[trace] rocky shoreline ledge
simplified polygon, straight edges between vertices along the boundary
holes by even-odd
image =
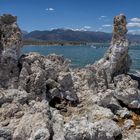
[[[127,74],[130,66],[132,62],[128,53],[128,41],[126,37],[127,30],[126,27],[126,17],[122,14],[114,18],[114,24],[113,35],[111,45],[104,57],[94,64],[79,70],[69,68],[69,61],[64,59],[62,56],[58,56],[54,54],[51,54],[45,57],[37,53],[32,53],[20,56],[20,48],[22,45],[21,31],[17,24],[17,18],[11,15],[4,15],[0,17],[0,139],[3,140],[136,140],[140,139],[140,86],[139,77]]]

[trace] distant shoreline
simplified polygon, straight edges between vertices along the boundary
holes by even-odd
[[[55,41],[57,42],[46,41],[42,41],[28,40],[23,40],[23,46],[28,45],[43,46],[90,46],[103,47],[101,46],[106,47],[110,45],[110,43],[106,42],[105,43],[93,42],[76,42],[72,41],[66,42],[62,41],[61,43],[61,41],[59,42]],[[130,45],[128,46],[132,47],[140,45],[140,43],[130,43]]]
[[[89,42],[71,42],[73,41],[69,42],[56,42],[58,41],[54,42],[42,41],[26,40],[23,40],[23,45],[30,45],[45,46],[88,46],[101,45],[101,46],[104,45],[105,46],[110,44],[108,43],[103,43]]]

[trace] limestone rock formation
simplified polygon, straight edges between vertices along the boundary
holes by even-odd
[[[17,56],[19,56],[20,48],[22,44],[21,31],[17,24],[17,17],[13,16],[9,14],[4,14],[4,15],[0,17],[0,48],[2,49],[0,49],[3,56],[7,57],[11,57],[17,59]]]
[[[103,58],[91,66],[80,69],[73,69],[69,67],[69,61],[62,56],[51,54],[47,56],[43,56],[37,53],[22,54],[19,58],[19,56],[21,41],[21,34],[16,22],[16,17],[9,15],[4,15],[0,17],[0,77],[0,139],[5,140],[125,140],[134,140],[139,138],[140,127],[139,126],[140,118],[139,114],[140,104],[140,94],[138,78],[131,75],[126,75],[129,68],[130,60],[128,54],[128,42],[126,38],[126,17],[122,14],[114,18],[114,23],[113,36],[110,48]]]
[[[112,80],[113,77],[118,75],[121,74],[126,74],[129,70],[131,64],[131,60],[128,54],[128,41],[126,37],[127,29],[126,24],[127,24],[125,15],[124,14],[120,14],[120,15],[115,17],[114,19],[113,28],[113,36],[112,38],[111,45],[108,50],[104,57],[96,63],[94,65],[96,66],[94,66],[97,71],[104,74],[104,72],[107,76],[108,81]]]
[[[0,87],[6,87],[17,88],[19,71],[19,68],[17,67],[18,63],[19,54],[20,52],[20,48],[22,44],[21,31],[17,24],[17,17],[8,14],[4,14],[6,15],[0,16],[0,69]]]

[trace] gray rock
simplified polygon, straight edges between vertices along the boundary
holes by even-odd
[[[46,82],[46,87],[47,85],[48,89],[59,88],[60,86],[60,84],[56,82],[56,81],[52,79],[48,79]]]
[[[134,88],[126,88],[128,89],[124,89],[123,91],[117,91],[116,89],[116,93],[114,95],[117,99],[121,101],[130,108],[139,109],[140,105],[140,91],[138,89]]]
[[[87,119],[83,117],[84,118],[80,118],[77,120],[73,120],[68,123],[67,122],[64,126],[64,130],[65,138],[67,140],[82,140],[86,139],[89,140],[96,139],[96,130],[94,130],[93,123],[88,122],[88,120]]]
[[[1,47],[0,48],[0,68],[1,66],[0,73],[0,87],[5,88],[17,88],[18,84],[18,82],[19,68],[17,67],[18,63],[18,59],[21,45],[22,45],[21,32],[16,22],[17,18],[11,15],[6,14],[2,16],[0,16],[0,40],[1,38],[0,43]]]
[[[9,14],[4,14],[4,15],[0,17],[0,19],[3,25],[4,24],[11,24],[17,21],[17,17],[15,16],[13,16]]]
[[[116,114],[118,109],[119,110],[122,108],[117,100],[115,99],[113,95],[114,95],[114,91],[113,90],[109,90],[109,88],[104,94],[100,93],[98,93],[99,97],[98,104],[104,107],[106,107],[110,109],[111,109],[111,111],[115,114]]]
[[[53,112],[52,110],[52,122],[53,122],[52,126],[54,134],[53,136],[53,140],[57,140],[55,139],[60,140],[65,140],[64,135],[64,129],[63,131],[64,123],[64,117],[63,116],[59,114],[58,110],[54,110]]]
[[[110,83],[114,77],[120,74],[124,74],[128,72],[129,69],[131,64],[131,60],[128,54],[128,41],[126,37],[127,30],[126,25],[127,24],[125,15],[121,14],[120,15],[115,17],[114,20],[113,31],[113,35],[111,45],[108,50],[106,54],[102,59],[98,61],[93,65],[90,67],[94,67],[94,68],[96,71],[96,75],[97,75],[101,78],[105,80],[105,84],[107,88],[108,87],[108,83]]]
[[[124,122],[123,129],[128,130],[132,127],[136,126],[135,125],[134,121],[130,119],[128,120],[127,120]]]
[[[73,83],[72,78],[70,73],[60,73],[58,79],[58,81],[62,87],[63,88],[66,90],[71,89],[73,87]]]
[[[118,110],[116,114],[120,117],[124,119],[129,118],[132,116],[132,112],[127,109],[128,108],[125,108]]]
[[[13,136],[13,140],[22,140],[29,139],[33,140],[37,139],[44,140],[49,140],[50,138],[50,134],[51,130],[50,129],[50,122],[49,115],[47,111],[48,106],[46,102],[44,101],[40,102],[36,102],[33,106],[32,105],[31,112],[28,112],[23,116],[14,132]]]
[[[125,140],[139,140],[140,138],[140,129],[137,129],[133,131],[130,131],[124,139]]]
[[[12,132],[8,129],[4,128],[0,128],[0,139],[5,140],[12,140]]]
[[[97,133],[96,139],[99,140],[114,140],[118,139],[121,140],[122,138],[122,133],[120,129],[117,124],[113,121],[109,119],[105,119],[101,120],[97,122],[94,123],[94,128],[96,129]]]
[[[19,55],[20,49],[20,48],[22,44],[21,31],[18,26],[16,22],[17,22],[17,17],[11,15],[5,14],[4,15],[0,17],[0,23],[1,39],[2,52],[2,56],[5,57],[2,59],[10,58],[8,57],[15,59],[16,61]]]
[[[68,140],[82,140],[86,139],[91,140],[115,140],[118,136],[121,140],[121,132],[119,128],[112,120],[104,119],[100,121],[93,123],[87,122],[89,121],[85,118],[80,118],[80,120],[75,120],[71,121],[67,124],[65,124],[65,130],[64,128],[65,135],[65,139]]]
[[[18,102],[22,104],[24,104],[27,100],[31,99],[30,93],[29,95],[26,91],[22,91],[15,89],[10,89],[8,90],[0,90],[0,105],[4,104],[5,103],[10,103],[14,101]]]

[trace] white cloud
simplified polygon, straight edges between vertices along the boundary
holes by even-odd
[[[97,19],[101,20],[105,18],[107,18],[107,16],[101,16]]]
[[[132,22],[140,22],[140,18],[133,18],[129,20]]]
[[[106,25],[102,25],[102,27],[111,27],[113,26],[108,24]]]
[[[44,10],[49,11],[54,11],[56,9],[49,7],[51,8],[47,8]]]
[[[89,26],[84,26],[84,27],[73,29],[71,30],[76,31],[87,31],[91,29],[93,27]]]
[[[103,28],[99,28],[98,30],[103,30]]]
[[[106,18],[108,16],[101,16],[101,18]]]
[[[136,22],[138,23],[136,23],[131,22],[127,24],[127,27],[140,27],[140,23]]]
[[[73,29],[73,31],[87,31],[87,29],[85,29],[84,27],[82,28]]]
[[[136,35],[140,35],[140,29],[138,30],[129,30],[128,33],[131,34]]]
[[[82,26],[84,27],[74,28],[68,28],[70,27],[60,28],[61,29],[66,30],[79,31],[88,31],[93,27],[89,26]],[[53,30],[58,28],[52,28],[49,30]]]
[[[87,29],[83,27],[81,28],[59,28],[61,29],[66,30],[79,31],[87,31]],[[58,29],[58,28],[51,28],[51,30]]]
[[[91,26],[84,26],[83,28],[87,29],[91,29]]]

